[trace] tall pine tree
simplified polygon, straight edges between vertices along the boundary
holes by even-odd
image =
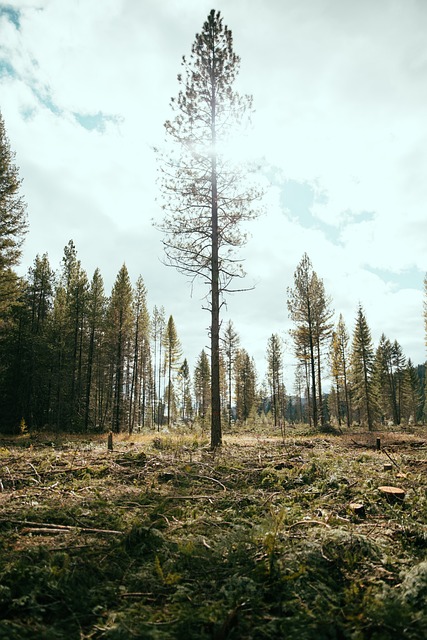
[[[309,257],[305,252],[294,273],[294,288],[287,288],[287,303],[289,315],[295,326],[290,332],[294,340],[295,354],[298,360],[305,364],[307,375],[312,383],[307,385],[307,393],[314,427],[318,427],[319,415],[319,407],[322,424],[325,418],[322,406],[321,378],[322,374],[321,355],[321,347],[324,341],[330,339],[332,327],[331,322],[332,312],[330,308],[330,298],[326,296],[323,283],[314,271]]]
[[[113,287],[108,310],[108,333],[111,357],[113,402],[112,421],[112,430],[118,433],[128,424],[130,405],[129,382],[127,375],[131,354],[131,342],[133,327],[133,293],[126,264],[123,264],[117,276]]]
[[[212,10],[194,42],[189,59],[182,58],[183,73],[178,76],[181,89],[177,98],[172,100],[172,106],[176,113],[175,118],[165,123],[168,138],[175,147],[161,158],[162,184],[166,215],[160,227],[164,234],[164,247],[168,263],[192,279],[200,276],[209,286],[208,304],[211,316],[210,330],[211,348],[211,444],[213,449],[222,443],[220,381],[220,311],[223,295],[233,290],[231,284],[235,278],[244,275],[240,261],[235,257],[235,249],[243,245],[246,239],[240,228],[240,223],[254,216],[252,204],[259,194],[244,184],[241,168],[232,167],[226,153],[227,144],[251,113],[252,97],[239,95],[233,87],[239,70],[240,60],[233,50],[232,33],[223,23],[220,13]]]
[[[172,407],[173,391],[173,384],[172,373],[177,367],[177,363],[182,354],[181,353],[181,345],[178,336],[173,316],[171,315],[166,326],[164,337],[165,359],[165,368],[167,372],[168,380],[167,392],[168,422],[168,426],[170,425],[173,415]]]
[[[282,382],[283,376],[283,355],[282,342],[277,334],[272,334],[268,340],[267,349],[267,376],[271,392],[271,403],[275,428],[279,423],[279,419],[283,417],[283,412],[285,401],[281,393],[283,386]]]
[[[238,333],[237,333],[231,320],[229,320],[225,327],[222,338],[223,349],[225,362],[227,385],[227,401],[228,423],[229,428],[231,427],[232,417],[232,413],[233,369],[239,346],[240,339]]]
[[[11,149],[6,133],[4,121],[0,111],[0,329],[5,320],[5,315],[19,295],[19,279],[14,269],[19,263],[23,243],[27,229],[26,205],[20,191],[22,181],[19,177],[19,171],[15,163],[15,154]]]
[[[356,319],[351,352],[351,380],[352,386],[353,408],[358,412],[359,422],[363,424],[367,424],[369,430],[373,429],[374,421],[377,409],[377,405],[375,393],[375,388],[373,380],[374,358],[375,357],[371,334],[362,306],[359,305]]]

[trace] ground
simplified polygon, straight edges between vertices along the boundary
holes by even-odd
[[[0,440],[0,636],[2,640],[25,639],[215,639],[383,639],[419,639],[427,637],[427,500],[425,479],[427,468],[427,433],[424,427],[397,433],[312,434],[297,428],[287,428],[284,437],[263,433],[225,434],[223,448],[212,453],[203,434],[174,432],[114,437],[112,451],[107,450],[107,436],[71,437],[35,434]],[[381,491],[381,486],[395,486],[404,490],[404,499],[394,500]]]

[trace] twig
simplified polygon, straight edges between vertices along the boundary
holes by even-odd
[[[209,499],[207,500],[212,501],[211,499],[214,494],[210,494],[212,495],[191,495],[187,496],[181,495],[177,495],[163,496],[163,499],[167,499],[172,500],[176,499],[178,500],[182,499],[182,500],[203,499]]]
[[[383,448],[382,450],[387,456],[392,463],[400,470],[400,467],[393,459],[389,454],[386,449]]]
[[[41,478],[37,470],[31,462],[28,462],[29,466],[33,469],[38,479],[38,483],[40,484],[41,482]]]
[[[311,520],[307,520],[299,521],[288,526],[287,529],[291,529],[298,526],[303,525],[309,525],[313,524],[317,525],[321,525],[327,528],[331,528],[330,525],[322,521],[321,521],[310,519]]]
[[[218,480],[209,476],[201,475],[194,476],[191,477],[193,477],[205,479],[210,480],[217,483],[222,487],[224,491],[227,491],[227,489],[223,483],[222,483]]]

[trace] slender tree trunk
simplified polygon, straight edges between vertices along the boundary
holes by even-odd
[[[351,414],[350,399],[350,395],[348,389],[348,387],[346,365],[345,359],[343,357],[343,365],[344,387],[345,400],[346,408],[346,412],[347,426],[350,427],[351,423]]]
[[[218,231],[217,208],[217,195],[216,172],[215,162],[213,160],[212,169],[212,298],[211,302],[212,306],[211,315],[211,374],[212,378],[211,387],[211,409],[212,413],[211,422],[211,447],[214,448],[220,446],[222,441],[220,403],[220,369],[219,346],[219,282],[218,259]]]
[[[139,351],[138,320],[136,323],[137,328],[136,328],[134,344],[134,358],[131,382],[130,397],[129,419],[128,428],[129,435],[132,433],[135,425],[136,413],[138,402],[139,370]]]
[[[90,397],[91,395],[92,373],[93,369],[94,345],[94,328],[92,328],[90,338],[88,356],[88,364],[87,371],[86,390],[85,415],[84,428],[86,432],[88,430],[89,420]]]
[[[120,316],[120,326],[117,344],[117,351],[116,358],[117,356],[115,389],[115,400],[113,430],[118,434],[120,430],[121,416],[122,394],[123,374],[122,349],[123,351],[121,324],[122,319]]]
[[[273,381],[273,402],[274,422],[274,427],[277,427],[278,421],[277,423],[278,417],[277,404],[277,393],[278,395],[277,387],[277,383],[275,379],[275,377],[276,373],[274,371],[273,376],[274,376]]]
[[[168,359],[168,427],[170,426],[171,422],[171,391],[172,369],[172,349],[171,344],[169,344]]]
[[[373,427],[372,415],[371,412],[369,387],[368,376],[367,366],[365,354],[363,350],[363,363],[364,383],[365,397],[367,417],[368,427],[369,431],[371,431]]]
[[[305,379],[306,385],[307,408],[307,415],[308,423],[311,428],[312,425],[312,415],[311,404],[310,381],[310,376],[308,364],[307,359],[305,359],[304,362]]]
[[[231,430],[232,418],[232,370],[231,351],[230,354],[228,365],[228,417],[229,427]]]
[[[316,429],[318,425],[318,414],[316,392],[316,380],[315,363],[314,348],[312,330],[310,322],[309,327],[309,336],[310,358],[311,371],[312,387],[312,411],[313,425]],[[309,311],[310,314],[310,308]]]
[[[336,388],[336,398],[337,412],[338,424],[340,428],[341,426],[341,414],[340,399],[340,395],[339,388],[340,390],[339,380],[339,376],[337,375],[335,376]]]
[[[161,372],[162,364],[161,366],[162,350],[162,338],[160,334],[159,341],[159,353],[158,376],[158,399],[157,414],[157,418],[158,432],[160,429],[160,425],[162,421],[162,413],[161,409],[162,405],[161,392]]]
[[[216,142],[216,92],[215,69],[215,53],[213,48],[212,53],[211,84],[212,91],[211,98],[211,123],[212,145],[211,176],[211,208],[212,218],[211,222],[212,230],[212,263],[211,267],[212,281],[211,306],[211,447],[216,448],[222,444],[221,416],[220,405],[220,361],[219,338],[219,313],[220,309],[219,296],[219,257],[218,228],[218,205],[217,182],[217,163],[215,146]]]
[[[321,380],[321,363],[320,344],[320,340],[318,334],[316,339],[317,357],[317,365],[318,387],[319,405],[319,409],[321,425],[324,426],[325,422],[325,419],[323,407],[322,387]]]

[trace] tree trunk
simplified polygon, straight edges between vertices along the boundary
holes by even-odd
[[[317,365],[318,387],[319,405],[319,409],[321,425],[324,426],[325,424],[325,419],[323,405],[322,389],[321,378],[321,365],[320,344],[320,340],[318,330],[317,332],[316,344],[317,352]]]
[[[222,444],[221,418],[220,405],[220,374],[219,339],[219,276],[218,253],[218,226],[216,165],[215,158],[213,158],[212,165],[212,284],[211,307],[211,447],[216,448]]]
[[[312,409],[313,425],[315,429],[318,425],[318,412],[317,408],[316,387],[315,359],[314,352],[313,334],[311,318],[311,311],[310,302],[308,298],[308,312],[309,336],[310,358],[311,371],[312,385]]]
[[[215,51],[213,48],[212,53],[211,80],[211,129],[212,149],[211,172],[211,212],[212,216],[211,223],[212,260],[211,269],[212,282],[211,303],[211,449],[222,445],[221,415],[220,406],[220,361],[219,338],[219,313],[220,309],[219,296],[219,251],[218,228],[218,204],[217,181],[216,134],[216,95],[215,62]]]
[[[94,328],[92,327],[90,336],[88,358],[87,372],[86,389],[85,414],[84,429],[87,433],[89,424],[90,402],[91,395],[92,375],[93,369],[94,347]]]

